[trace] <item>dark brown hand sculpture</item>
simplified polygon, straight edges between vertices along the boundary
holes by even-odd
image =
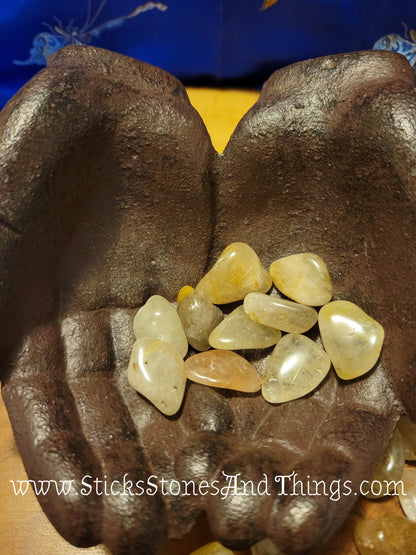
[[[1,112],[0,191],[0,320],[2,392],[28,476],[34,480],[73,480],[70,495],[49,494],[38,501],[63,537],[81,547],[103,542],[115,553],[157,553],[167,539],[184,535],[200,512],[206,511],[214,536],[231,548],[242,549],[268,536],[286,553],[301,553],[320,544],[340,526],[357,498],[358,486],[368,476],[388,442],[400,413],[416,418],[415,357],[415,283],[416,97],[413,72],[402,56],[379,51],[347,54],[298,63],[274,74],[265,85],[258,102],[241,121],[222,156],[215,153],[203,123],[189,103],[181,83],[161,70],[116,54],[89,47],[68,47],[51,58],[49,66],[32,79]],[[326,261],[334,284],[334,299],[352,300],[383,325],[386,336],[380,360],[370,375],[345,384],[333,374],[311,396],[274,407],[257,394],[240,394],[189,384],[182,409],[176,417],[165,417],[127,384],[126,371],[132,341],[131,316],[155,292],[173,300],[182,285],[195,285],[222,249],[234,240],[250,243],[266,267],[274,258],[298,252],[316,252]],[[218,480],[219,488],[227,484],[227,475],[258,483],[267,479],[270,495],[165,495],[151,486],[148,494],[130,496],[125,481]],[[294,472],[300,479],[324,480],[328,487],[340,480],[340,495],[280,495],[274,477]],[[117,484],[109,495],[97,495],[94,478]]]

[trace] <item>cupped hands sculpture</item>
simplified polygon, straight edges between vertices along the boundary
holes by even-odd
[[[2,393],[30,480],[72,481],[68,495],[58,495],[53,489],[38,498],[47,516],[66,539],[82,547],[103,542],[115,553],[157,553],[168,538],[182,537],[204,510],[215,538],[229,547],[241,550],[268,536],[286,553],[301,553],[321,544],[342,524],[390,438],[401,413],[416,419],[415,358],[415,286],[416,96],[413,71],[402,56],[385,52],[359,52],[307,61],[279,70],[266,82],[258,102],[242,119],[221,156],[215,152],[203,123],[190,104],[182,84],[162,70],[102,49],[71,46],[60,51],[6,106],[0,116],[1,141],[0,162],[0,344]],[[368,376],[343,383],[332,373],[318,389],[304,399],[271,406],[258,394],[242,394],[190,384],[179,414],[167,418],[129,386],[125,375],[132,343],[132,315],[154,293],[173,300],[182,285],[195,285],[225,246],[235,240],[250,243],[266,267],[277,257],[300,252],[317,252],[325,261],[332,277],[335,298],[354,301],[385,327],[385,342],[378,364]],[[220,492],[234,476],[238,488],[226,494],[175,495],[174,489],[162,491],[161,483],[215,483]],[[327,496],[282,490],[276,477],[286,475],[325,481]],[[269,485],[267,491],[241,492],[238,480]],[[338,483],[341,488],[330,495],[329,488]]]

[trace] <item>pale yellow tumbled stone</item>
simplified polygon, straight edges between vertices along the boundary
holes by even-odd
[[[154,338],[141,337],[134,342],[127,372],[127,377],[130,384],[134,389],[145,397],[166,415],[173,415],[179,410],[184,396],[186,377],[184,360],[173,346],[168,343]]]
[[[214,541],[207,544],[193,551],[190,555],[234,555],[233,552],[218,542]]]
[[[266,401],[273,403],[282,403],[305,396],[316,388],[328,374],[331,363],[327,353],[316,343],[307,337],[299,334],[288,334],[283,336],[272,352],[266,365],[264,379],[262,387],[262,394]]]
[[[214,265],[198,284],[196,290],[200,292],[204,292],[212,303],[217,304],[225,304],[243,299],[247,293],[255,291],[264,292],[268,291],[272,285],[271,276],[262,265],[256,253],[249,245],[239,242],[235,242],[226,247]]]
[[[168,300],[159,295],[153,295],[148,300],[138,311],[134,317],[133,326],[134,333],[136,338],[145,337],[150,337],[164,341],[173,345],[182,357],[186,355],[188,348],[188,342],[182,324],[175,308]]]
[[[340,300],[331,302],[321,308],[318,319],[321,336],[323,344],[339,377],[346,380],[353,379],[366,373],[375,365],[379,357],[384,338],[384,331],[382,326],[351,301]]]
[[[399,491],[399,498],[400,504],[407,518],[412,521],[416,523],[416,467],[407,466],[404,470],[401,479],[402,484],[403,482],[403,491]]]
[[[399,421],[398,428],[402,437],[404,447],[405,455],[405,459],[408,461],[416,461],[416,423],[412,422],[407,416],[402,416]]]
[[[393,513],[388,513],[384,515],[373,519],[362,519],[355,528],[354,537],[360,555],[416,555],[416,524],[403,516]]]
[[[178,305],[178,314],[180,318],[189,343],[193,348],[199,351],[204,351],[210,348],[209,336],[213,329],[222,321],[223,317],[222,311],[208,300],[205,294],[194,290],[181,299]]]
[[[229,314],[211,333],[209,337],[209,342],[212,347],[216,349],[225,349],[232,350],[265,348],[271,346],[277,343],[281,336],[281,332],[277,329],[262,325],[249,318],[245,312],[242,304]]]
[[[272,263],[269,270],[274,284],[283,294],[297,302],[311,306],[321,306],[329,302],[332,296],[332,283],[326,266],[322,258],[315,254],[311,253],[301,253],[278,259]]]
[[[264,538],[264,539],[260,541],[253,545],[250,549],[252,555],[284,555],[276,546],[272,540],[268,538]]]
[[[400,481],[405,466],[404,449],[400,432],[396,429],[386,451],[377,463],[368,484],[363,492],[366,497],[373,499],[379,498],[391,494],[398,494],[400,491],[394,491],[398,482]]]
[[[318,313],[314,308],[300,304],[274,296],[267,295],[262,293],[249,293],[244,300],[244,309],[247,315],[256,322],[290,333],[303,333],[310,329],[317,321],[318,317]]]
[[[275,543],[269,538],[265,538],[252,545],[250,549],[251,555],[286,555],[276,547]]]
[[[254,392],[259,391],[261,384],[261,380],[260,376],[252,364],[251,364],[244,358],[233,351],[225,350],[209,350],[189,357],[185,362],[185,368],[187,377],[191,380],[198,383],[209,386],[230,389],[245,392]]]

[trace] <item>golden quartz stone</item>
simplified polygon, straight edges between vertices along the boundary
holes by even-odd
[[[403,516],[394,513],[371,519],[366,519],[359,522],[355,530],[354,537],[356,545],[359,551],[360,555],[416,555],[416,524]]]
[[[271,264],[270,268],[270,272],[274,285],[285,295],[295,301],[306,305],[315,306],[321,306],[329,302],[332,296],[332,283],[326,266],[322,258],[315,254],[311,253],[300,253],[278,259]]]
[[[286,334],[278,343],[271,354],[266,366],[264,381],[262,387],[262,393],[265,400],[271,403],[281,403],[302,397],[315,389],[322,381],[328,373],[331,364],[328,356],[322,348],[308,337],[298,334]]]
[[[230,550],[217,541],[215,541],[204,545],[192,552],[190,555],[234,555],[234,552]]]
[[[205,293],[210,301],[215,304],[224,304],[244,299],[248,293],[256,291],[266,293],[272,285],[272,280],[270,275],[264,268],[255,252],[247,243],[235,242],[226,247],[214,265],[209,271],[201,280],[196,287],[196,291]]]
[[[321,336],[323,344],[339,377],[346,380],[357,378],[370,370],[378,360],[384,339],[384,331],[382,326],[352,302],[342,300],[331,302],[321,308],[318,319]]]
[[[251,319],[264,325],[272,327],[288,333],[303,333],[310,329],[317,321],[318,317],[317,311],[311,307],[299,304],[295,302],[268,295],[261,293],[249,293],[244,300],[244,309],[246,313]]]
[[[147,301],[138,311],[135,316],[133,323],[133,328],[136,339],[143,337],[150,337],[164,341],[172,345],[178,352],[183,359],[188,350],[188,342],[180,319],[174,306],[165,298],[159,295],[153,295]]]
[[[187,359],[185,363],[186,374],[189,379],[200,384],[246,392],[255,392],[260,390],[261,384],[261,380],[260,376],[254,367],[246,359],[234,352],[227,350],[209,350],[192,356]]]
[[[265,348],[274,345],[279,341],[281,334],[279,330],[260,324],[249,318],[245,312],[244,308],[241,304],[225,318],[211,333],[209,337],[209,342],[212,347],[216,349],[227,349],[232,350]]]
[[[183,359],[172,345],[161,340],[145,337],[141,337],[134,343],[127,372],[127,377],[131,386],[145,397],[163,413],[167,415],[174,415],[179,409],[183,400],[186,381],[186,377]]]

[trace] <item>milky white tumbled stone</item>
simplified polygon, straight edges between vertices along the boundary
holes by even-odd
[[[235,242],[226,247],[214,265],[198,284],[196,288],[197,291],[206,293],[210,301],[215,304],[225,304],[243,299],[247,293],[255,291],[265,292],[269,290],[272,284],[271,276],[262,265],[256,253],[249,245],[239,242]]]
[[[384,331],[382,326],[351,301],[340,300],[331,302],[321,308],[318,319],[320,332],[323,344],[339,377],[346,380],[353,379],[366,373],[374,366],[379,357],[384,338]]]
[[[282,331],[293,333],[303,333],[311,328],[317,322],[318,314],[314,308],[291,301],[268,295],[261,293],[249,293],[244,300],[244,309],[247,315],[255,321],[267,326],[273,327]]]
[[[326,266],[322,258],[315,254],[311,253],[301,253],[278,259],[272,263],[269,270],[274,284],[283,294],[297,302],[307,305],[314,306],[320,306],[329,302],[332,296],[332,283]]]
[[[208,300],[205,294],[197,291],[192,291],[181,299],[178,304],[178,314],[182,323],[189,344],[195,349],[199,351],[204,351],[210,348],[210,344],[208,338],[213,329],[222,321],[223,317],[222,311]]]
[[[134,318],[133,325],[134,334],[136,338],[145,337],[150,337],[164,341],[173,345],[182,357],[186,355],[188,348],[188,342],[180,319],[174,306],[166,299],[158,294],[150,297],[146,303],[139,309]]]
[[[251,555],[284,555],[276,546],[272,540],[268,538],[264,538],[259,542],[255,544],[251,547]]]
[[[404,449],[400,432],[396,429],[386,451],[378,461],[370,479],[370,483],[363,492],[365,496],[373,499],[382,497],[392,492],[397,494],[400,490],[394,492],[396,485],[400,480],[405,466]]]
[[[246,359],[234,352],[227,350],[209,350],[189,357],[185,362],[186,375],[191,380],[198,383],[215,387],[231,389],[244,392],[255,392],[259,390],[261,386],[261,380],[260,376],[254,367]]]
[[[399,491],[399,500],[404,513],[409,520],[416,522],[416,467],[410,466],[406,466],[404,470],[402,475],[401,480],[403,484],[403,491]]]
[[[172,345],[157,339],[142,337],[135,341],[128,366],[127,377],[131,386],[150,401],[162,412],[167,415],[174,415],[181,406],[184,395],[186,380],[185,368],[183,359]]]
[[[264,379],[262,387],[262,394],[266,401],[273,403],[281,403],[302,397],[315,389],[327,375],[331,364],[329,357],[322,348],[308,337],[298,334],[288,334],[283,336],[272,352],[266,365]]]
[[[231,350],[265,348],[273,345],[277,343],[281,336],[281,332],[274,328],[260,324],[249,318],[245,312],[242,304],[229,314],[211,333],[209,337],[209,342],[212,347],[216,349],[227,349]]]
[[[405,459],[408,461],[416,461],[416,423],[412,422],[407,416],[402,416],[399,421],[398,426],[402,439],[404,447],[405,455]]]

